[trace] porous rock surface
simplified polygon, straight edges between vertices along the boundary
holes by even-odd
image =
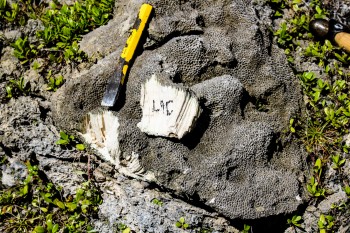
[[[1,113],[0,116],[0,127],[1,131],[0,138],[0,146],[11,152],[11,156],[15,157],[23,161],[28,160],[33,154],[36,155],[51,157],[55,157],[63,159],[71,159],[75,157],[68,151],[63,149],[55,144],[59,131],[52,125],[51,112],[49,106],[49,102],[41,99],[40,98],[34,99],[28,96],[24,96],[17,99],[12,99],[6,104],[0,104]]]
[[[113,167],[98,160],[90,154],[91,160],[89,164],[87,157],[89,153],[85,151],[81,152],[73,148],[62,148],[54,142],[59,139],[59,132],[52,123],[51,112],[47,101],[40,98],[28,96],[26,97],[12,98],[7,104],[0,104],[0,156],[6,155],[8,162],[0,166],[0,189],[6,188],[17,185],[27,177],[28,171],[24,162],[30,160],[36,161],[43,176],[45,176],[58,187],[62,187],[64,196],[73,195],[83,182],[86,182],[88,168],[92,171],[91,180],[99,189],[104,202],[99,207],[98,218],[92,219],[91,223],[98,232],[103,233],[117,232],[119,224],[125,224],[136,232],[154,233],[165,232],[184,232],[175,226],[175,222],[181,217],[185,217],[187,222],[194,228],[190,232],[195,232],[199,229],[211,229],[215,232],[230,232],[239,233],[228,221],[216,213],[212,213],[177,199],[168,194],[135,179],[130,179],[114,171]],[[162,207],[152,202],[155,198],[163,203]]]
[[[124,44],[119,41],[115,49],[111,49],[104,41],[114,37],[123,41],[127,34],[119,35],[107,28],[118,28],[129,23],[124,14],[116,14],[114,19],[106,27],[99,30],[100,43],[95,46],[96,42],[90,34],[81,43],[89,55],[100,50],[105,57],[87,71],[74,76],[53,97],[53,115],[56,125],[71,132],[82,133],[85,129],[84,120],[87,115],[110,111],[119,120],[118,135],[115,139],[119,145],[118,154],[108,154],[116,163],[120,172],[127,173],[129,158],[133,155],[142,171],[148,174],[152,173],[153,181],[178,195],[191,198],[230,218],[251,219],[294,212],[301,203],[299,196],[303,197],[303,192],[297,178],[303,169],[302,162],[303,150],[295,143],[281,141],[280,134],[288,127],[289,119],[299,112],[300,91],[282,52],[271,45],[268,35],[268,20],[263,16],[256,13],[255,9],[260,6],[249,1],[237,0],[209,1],[149,0],[156,10],[149,26],[147,40],[142,51],[133,64],[124,90],[115,109],[106,109],[99,106],[107,83],[115,67],[116,60]],[[192,90],[199,99],[203,111],[193,131],[180,140],[149,136],[139,130],[137,126],[141,119],[142,113],[140,102],[141,85],[155,73],[162,74],[170,80]],[[129,15],[137,15],[137,8],[129,6],[143,1],[117,1],[117,12],[127,11]],[[136,176],[142,179],[142,173]]]
[[[184,232],[175,226],[180,217],[184,217],[187,223],[191,225],[191,229],[186,230],[186,232],[199,232],[199,229],[211,229],[211,232],[216,233],[223,232],[238,233],[239,231],[231,226],[226,219],[219,217],[217,213],[213,213],[194,206],[183,201],[175,198],[165,192],[160,192],[156,189],[147,186],[147,183],[128,179],[122,175],[118,174],[114,179],[107,178],[107,180],[99,185],[104,194],[102,196],[104,201],[100,207],[99,218],[94,224],[96,231],[103,233],[116,232],[118,224],[122,223],[133,229],[134,232],[152,232],[156,233],[163,232]],[[154,204],[153,200],[159,200],[161,204]]]

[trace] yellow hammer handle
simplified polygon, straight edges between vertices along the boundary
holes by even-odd
[[[349,33],[341,32],[336,34],[334,39],[337,44],[342,48],[346,50],[348,52],[350,52],[350,35]]]
[[[148,4],[143,4],[140,9],[136,23],[135,22],[136,28],[131,28],[131,34],[127,40],[126,45],[126,46],[123,50],[121,57],[127,62],[129,62],[132,58],[136,49],[145,27],[150,15],[152,11],[152,6]]]
[[[122,78],[120,81],[122,85],[124,83],[124,79],[129,67],[129,64],[128,64],[133,57],[143,32],[150,16],[153,8],[151,5],[147,4],[143,4],[140,9],[139,13],[133,28],[131,29],[131,33],[122,52],[121,57],[124,62],[124,64],[122,70]]]

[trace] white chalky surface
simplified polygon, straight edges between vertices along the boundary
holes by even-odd
[[[181,139],[186,134],[193,128],[201,112],[198,100],[194,94],[187,90],[178,87],[162,85],[157,79],[156,75],[152,75],[152,77],[142,84],[141,91],[141,98],[140,102],[142,110],[142,117],[141,121],[138,125],[141,131],[149,135],[158,136],[169,137]]]
[[[87,118],[85,120],[85,131],[82,135],[87,142],[91,144],[91,146],[95,149],[108,161],[116,165],[120,164],[119,163],[119,159],[120,153],[118,137],[118,130],[119,124],[117,116],[115,116],[109,111],[105,111],[101,113],[92,114],[94,113],[89,113]]]

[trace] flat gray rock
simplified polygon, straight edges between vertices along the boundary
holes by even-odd
[[[25,161],[36,155],[42,156],[53,157],[64,159],[73,159],[78,157],[83,153],[73,149],[76,153],[72,153],[68,150],[65,150],[55,143],[59,138],[59,130],[55,128],[52,124],[51,112],[49,106],[50,102],[38,98],[34,98],[27,96],[22,96],[17,99],[13,98],[6,104],[0,104],[0,127],[1,131],[0,138],[0,146],[10,151],[12,156],[16,157],[19,160]]]
[[[262,22],[256,14],[253,3],[241,0],[229,1],[199,1],[150,0],[156,11],[150,23],[147,39],[143,50],[135,60],[116,107],[112,109],[101,108],[100,103],[106,86],[124,44],[119,41],[114,49],[105,41],[109,38],[126,38],[126,32],[119,35],[108,29],[129,22],[124,14],[137,15],[137,7],[130,7],[128,1],[118,1],[118,10],[112,22],[106,27],[99,29],[100,41],[93,41],[88,34],[81,43],[89,54],[94,54],[94,47],[103,52],[104,58],[88,70],[71,78],[53,96],[53,115],[56,125],[68,131],[81,136],[102,157],[115,165],[118,171],[129,176],[155,182],[176,194],[199,202],[232,219],[255,219],[268,216],[294,212],[302,202],[303,190],[297,178],[303,170],[302,163],[303,151],[297,143],[283,141],[280,137],[283,131],[288,129],[290,119],[300,111],[301,96],[297,80],[292,74],[283,52],[274,47],[269,39],[268,21]],[[142,117],[142,110],[140,106],[141,88],[153,74],[159,74],[176,84],[192,91],[198,98],[202,112],[193,129],[181,139],[172,139],[144,134],[137,126]],[[86,120],[88,116],[102,116],[108,116],[109,120],[94,124],[97,131],[92,130]],[[88,134],[93,138],[97,138],[96,133],[100,135],[96,141],[86,139]],[[102,118],[95,117],[94,122]]]

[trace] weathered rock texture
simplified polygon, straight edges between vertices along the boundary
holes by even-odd
[[[55,157],[63,159],[72,159],[80,156],[81,152],[74,155],[68,151],[63,149],[55,144],[58,139],[59,131],[52,125],[51,112],[49,108],[49,102],[38,99],[33,99],[30,97],[20,97],[17,99],[12,99],[6,104],[0,104],[0,132],[0,146],[9,151],[10,155],[24,161],[29,159],[32,155],[36,155],[50,157]]]
[[[184,202],[173,197],[167,193],[147,187],[147,183],[128,179],[119,174],[116,179],[107,178],[107,180],[99,185],[103,193],[103,203],[100,207],[99,220],[94,223],[95,228],[98,232],[103,233],[118,232],[117,228],[118,224],[124,224],[131,228],[134,232],[157,233],[166,232],[183,233],[184,231],[174,226],[181,216],[185,218],[187,223],[191,225],[191,229],[186,230],[186,232],[199,232],[199,229],[210,229],[214,233],[224,232],[233,233],[238,233],[239,231],[229,225],[228,221],[214,213],[212,213]],[[156,200],[162,201],[161,205],[155,204],[151,201]]]
[[[302,169],[301,158],[303,153],[300,147],[293,143],[285,143],[279,139],[282,131],[288,127],[289,119],[299,111],[300,93],[297,83],[286,63],[283,53],[270,45],[267,27],[269,21],[261,22],[252,2],[240,0],[206,1],[152,0],[148,2],[154,6],[155,14],[150,23],[147,40],[143,51],[136,59],[131,69],[125,88],[125,93],[121,95],[116,108],[108,110],[100,107],[100,102],[107,82],[115,67],[116,59],[124,44],[119,41],[113,50],[107,41],[115,37],[123,41],[127,34],[119,35],[117,31],[111,31],[107,28],[120,28],[129,23],[124,14],[117,13],[125,11],[130,15],[137,15],[137,8],[129,6],[141,3],[143,1],[118,1],[115,19],[106,27],[98,29],[82,41],[83,48],[90,54],[100,51],[105,57],[88,71],[72,77],[54,96],[53,116],[57,125],[71,132],[86,132],[86,117],[90,114],[98,115],[110,111],[118,121],[118,131],[112,139],[104,140],[117,140],[119,147],[117,155],[109,149],[110,162],[114,163],[121,172],[131,175],[135,170],[141,179],[143,171],[156,182],[177,194],[192,198],[231,218],[251,219],[295,211],[301,202],[296,197],[303,194],[297,178]],[[194,129],[181,140],[150,136],[142,132],[137,126],[143,116],[140,104],[141,85],[156,72],[172,81],[192,90],[199,99],[203,111]],[[92,38],[95,33],[99,34],[99,45]]]
[[[215,230],[212,233],[225,232],[240,232],[231,226],[229,222],[215,213],[211,213],[177,199],[166,193],[160,191],[144,182],[128,178],[114,171],[114,168],[95,159],[92,154],[90,164],[87,158],[89,152],[73,149],[64,149],[54,143],[59,137],[59,133],[52,124],[51,112],[48,107],[48,101],[44,101],[40,98],[28,97],[21,97],[17,99],[11,99],[7,104],[0,104],[0,156],[6,155],[8,163],[0,165],[0,190],[19,184],[27,177],[28,172],[24,161],[31,159],[37,162],[42,175],[46,177],[58,187],[62,187],[64,196],[73,195],[83,182],[86,182],[88,168],[93,172],[91,181],[100,187],[103,200],[103,204],[99,206],[98,219],[92,219],[91,223],[99,233],[118,232],[118,224],[123,223],[136,232],[144,233],[175,232],[184,232],[175,226],[175,222],[181,217],[185,217],[187,222],[193,227],[190,232],[198,232],[199,228]],[[158,206],[151,201],[156,198],[162,202],[164,206]]]

